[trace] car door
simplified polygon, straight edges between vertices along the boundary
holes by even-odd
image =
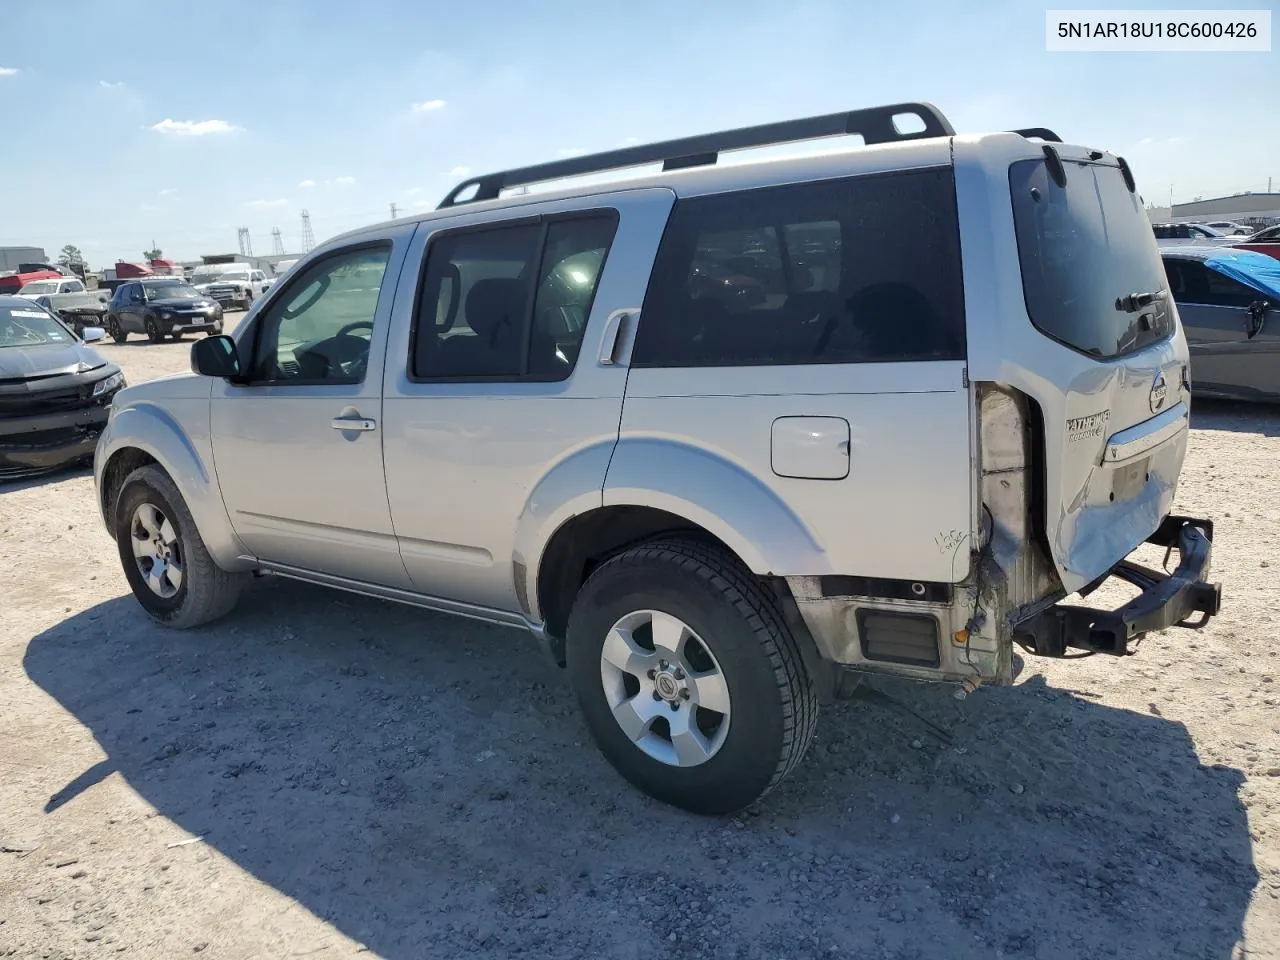
[[[616,441],[627,371],[611,357],[621,310],[638,311],[649,269],[674,198],[670,190],[656,189],[525,205],[514,222],[509,211],[464,218],[462,226],[425,232],[410,257],[425,266],[419,307],[403,302],[387,369],[384,438],[388,494],[404,561],[418,592],[434,597],[512,613],[523,607],[515,584],[523,567],[538,558],[521,556],[517,544],[521,521],[561,507],[567,490],[582,497],[582,510],[600,506],[606,469]]]
[[[124,285],[120,290],[121,301],[116,313],[120,321],[121,329],[130,332],[143,332],[144,328],[143,317],[145,302],[141,284],[136,282]]]
[[[1265,300],[1265,296],[1195,260],[1166,257],[1166,271],[1192,355],[1190,374],[1194,392],[1247,399],[1265,394],[1280,395],[1280,314],[1274,307],[1266,313],[1261,331],[1250,337],[1255,322],[1250,317],[1250,306]]]
[[[246,382],[217,381],[212,391],[211,430],[215,468],[230,521],[241,541],[264,565],[285,572],[303,572],[402,589],[409,583],[394,536],[383,474],[381,388],[386,339],[396,282],[415,225],[407,224],[328,250],[311,260],[237,338]]]

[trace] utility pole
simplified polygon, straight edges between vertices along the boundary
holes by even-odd
[[[390,205],[390,218],[394,221],[397,217],[397,205],[393,201]]]

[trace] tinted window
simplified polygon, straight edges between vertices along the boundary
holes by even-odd
[[[83,284],[79,281],[73,281],[63,285],[63,292],[70,293],[75,293],[84,292],[85,288]]]
[[[378,300],[390,250],[386,247],[342,251],[315,263],[292,283],[264,316],[257,334],[257,351],[252,378],[257,381],[292,382],[359,383],[364,379]]]
[[[663,238],[646,296],[632,360],[634,366],[748,366],[957,359],[964,355],[964,315],[954,181],[948,168],[795,185],[678,201]]]
[[[1117,166],[1068,163],[1065,188],[1051,181],[1043,159],[1015,162],[1010,169],[1010,186],[1026,305],[1031,322],[1047,336],[1094,357],[1109,358],[1133,352],[1171,335],[1174,328],[1168,304],[1160,298],[1135,313],[1116,308],[1117,298],[1168,289],[1158,250],[1139,198],[1128,190]]]
[[[1177,258],[1166,258],[1165,265],[1170,289],[1176,302],[1227,307],[1238,307],[1245,308],[1264,297],[1243,284],[1207,267],[1201,262]]]
[[[598,282],[616,227],[616,216],[594,215],[539,223],[528,223],[446,234],[431,242],[415,328],[412,373],[415,378],[506,379],[564,380],[575,365]]]

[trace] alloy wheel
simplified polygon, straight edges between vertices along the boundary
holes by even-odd
[[[135,509],[130,526],[130,536],[135,561],[149,589],[156,595],[169,600],[177,594],[182,585],[184,560],[181,542],[175,526],[154,503],[143,503]]]
[[[705,642],[681,619],[661,611],[643,610],[625,615],[611,628],[601,649],[600,674],[608,706],[621,729],[640,750],[659,762],[676,767],[693,767],[709,761],[722,747],[728,733],[731,709],[729,691],[723,670]]]

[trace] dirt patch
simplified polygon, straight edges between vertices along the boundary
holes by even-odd
[[[1128,660],[1026,661],[1016,685],[954,700],[950,688],[888,682],[865,684],[857,698],[826,710],[810,757],[783,787],[741,818],[699,819],[655,804],[623,784],[589,744],[564,677],[546,666],[523,634],[269,579],[258,582],[233,617],[206,630],[177,634],[153,626],[129,596],[113,545],[100,525],[86,472],[11,486],[0,492],[0,570],[6,584],[0,614],[0,957],[534,956],[539,957],[1215,958],[1280,956],[1280,661],[1275,637],[1280,559],[1280,413],[1200,404],[1178,508],[1218,520],[1215,574],[1224,583],[1225,611],[1207,630],[1153,636]],[[145,345],[103,346],[134,381],[186,369],[189,344]]]

